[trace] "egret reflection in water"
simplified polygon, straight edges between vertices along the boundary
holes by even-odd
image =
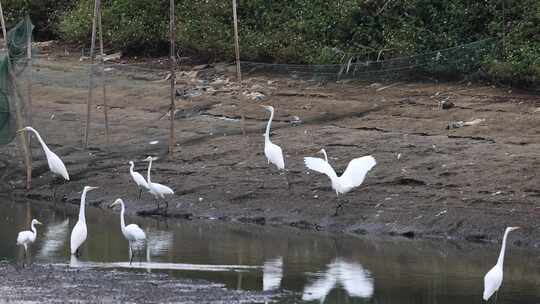
[[[265,262],[263,266],[263,291],[268,291],[277,289],[280,287],[283,274],[283,258],[279,256],[278,258],[272,259]]]
[[[360,263],[348,262],[338,258],[328,265],[327,269],[324,273],[320,273],[320,277],[310,284],[305,287],[303,293],[302,300],[307,301],[319,300],[322,303],[330,292],[339,285],[352,297],[371,298],[374,291],[374,284],[370,272],[364,268]]]
[[[47,225],[47,229],[42,237],[43,241],[42,245],[37,254],[37,258],[43,259],[51,256],[63,249],[68,238],[69,222],[69,218],[67,218],[60,223]]]

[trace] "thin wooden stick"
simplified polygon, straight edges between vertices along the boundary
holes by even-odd
[[[239,82],[243,81],[242,80],[240,61],[240,52],[239,41],[238,26],[237,9],[237,5],[236,0],[232,0],[233,6],[234,31],[235,47],[236,60],[237,80]]]
[[[93,83],[93,68],[95,56],[94,52],[95,50],[96,26],[96,21],[98,13],[98,9],[100,5],[100,0],[95,0],[94,7],[94,12],[92,22],[92,33],[90,55],[90,62],[89,81],[89,85],[87,102],[86,125],[84,135],[84,149],[87,149],[88,145],[88,140],[90,128],[91,110],[92,97]]]
[[[7,31],[2,6],[0,1],[0,22],[5,43],[6,49],[6,54],[8,74],[10,78],[10,83],[16,93],[18,93],[16,82],[16,78],[14,74],[11,66],[11,62],[9,56],[9,50],[7,38]],[[27,178],[27,182],[26,187],[29,191],[31,184],[30,185],[31,178],[31,167],[29,149],[26,136],[24,133],[20,133],[19,138],[19,144],[22,151],[26,168]],[[16,116],[16,125],[19,130],[23,128],[23,122],[24,124],[20,102],[22,102],[22,96],[18,94],[15,102]]]
[[[110,143],[109,122],[108,119],[108,107],[106,91],[106,82],[105,67],[105,63],[104,56],[105,58],[103,43],[102,27],[101,16],[101,7],[98,7],[98,14],[97,19],[98,17],[99,37],[100,44],[101,64],[101,75],[102,81],[103,103],[104,115],[106,134],[106,142],[108,146]]]
[[[32,36],[31,31],[28,33],[27,46],[27,54],[28,64],[27,68],[29,73],[27,77],[27,99],[26,116],[28,123],[28,125],[33,126],[32,113],[32,75],[33,71],[32,70],[33,66],[32,57]],[[31,134],[28,132],[27,143],[28,141],[29,165],[27,168],[27,189],[30,190],[32,171],[32,161],[31,138]]]
[[[170,0],[170,70],[171,74],[170,81],[170,123],[169,146],[169,155],[172,156],[174,152],[175,140],[174,119],[175,121],[175,82],[176,78],[175,69],[176,65],[175,42],[176,35],[175,12],[175,5],[174,0]]]

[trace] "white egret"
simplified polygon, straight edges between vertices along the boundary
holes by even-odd
[[[147,181],[149,192],[154,196],[157,201],[157,209],[159,209],[159,198],[163,199],[165,201],[166,205],[166,211],[168,208],[168,203],[165,199],[166,194],[167,195],[173,195],[174,191],[170,188],[164,185],[157,183],[151,182],[151,167],[153,159],[150,155],[144,160],[149,162],[147,173]]]
[[[503,266],[505,254],[506,243],[508,234],[512,231],[521,228],[519,227],[507,227],[504,234],[501,249],[496,265],[491,269],[487,273],[484,278],[484,286],[483,299],[486,301],[495,293],[499,290],[503,280]]]
[[[370,155],[351,160],[343,174],[339,178],[331,165],[326,161],[320,158],[306,157],[304,159],[306,167],[310,169],[326,175],[331,179],[332,187],[336,192],[338,199],[335,215],[339,214],[337,210],[343,207],[339,201],[339,194],[344,194],[350,191],[354,188],[360,186],[363,182],[368,172],[376,165],[376,159]],[[325,154],[325,158],[327,159],[325,150],[321,150],[320,152]]]
[[[110,205],[111,208],[118,204],[122,205],[121,206],[120,219],[121,230],[124,236],[128,241],[130,249],[131,254],[130,255],[130,265],[133,259],[134,246],[143,244],[146,238],[146,234],[138,225],[134,224],[125,225],[124,212],[125,214],[125,207],[124,203],[122,199],[117,199],[114,203]]]
[[[287,185],[290,189],[290,184],[287,177],[285,170],[285,166],[283,154],[281,147],[271,142],[270,137],[270,129],[271,125],[274,115],[274,108],[271,106],[261,106],[270,112],[270,116],[268,121],[264,135],[265,140],[264,151],[266,157],[269,165],[271,163],[275,165],[279,170],[283,170],[285,174]]]
[[[25,253],[25,257],[26,259],[28,249],[28,245],[34,242],[35,242],[37,235],[37,231],[35,227],[36,224],[39,225],[43,224],[36,219],[31,220],[31,231],[23,231],[19,232],[17,239],[17,245],[21,245],[24,247]]]
[[[70,250],[72,255],[76,255],[77,257],[80,255],[79,251],[79,247],[83,244],[87,237],[87,227],[85,217],[85,204],[86,196],[87,192],[99,188],[97,187],[85,186],[82,193],[81,198],[79,214],[78,220],[71,233],[70,242]]]
[[[60,176],[65,180],[69,181],[70,180],[68,172],[64,164],[60,158],[56,154],[50,150],[38,132],[33,128],[28,126],[16,132],[30,131],[34,133],[41,145],[45,153],[50,171],[55,175]],[[53,200],[55,196],[55,189],[53,189]]]
[[[138,199],[140,199],[142,194],[143,188],[149,190],[148,184],[142,175],[134,170],[134,163],[133,161],[129,161],[130,167],[130,174],[137,186],[139,190]]]

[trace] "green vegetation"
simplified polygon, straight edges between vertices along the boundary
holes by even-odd
[[[494,50],[478,59],[485,73],[502,80],[524,84],[540,82],[540,0],[482,0],[478,1],[462,0],[451,1],[417,0],[392,1],[376,0],[299,0],[295,1],[273,0],[239,0],[239,12],[242,59],[247,60],[314,64],[343,62],[343,52],[359,53],[366,59],[385,59],[441,49],[493,37],[500,43]],[[114,48],[150,53],[167,52],[168,26],[168,1],[142,0],[103,0],[103,20],[107,44]],[[178,42],[183,54],[194,54],[212,59],[233,59],[231,1],[183,0],[177,2],[177,16]],[[52,32],[71,42],[87,44],[89,40],[93,0],[68,1],[34,0],[31,11],[41,4],[46,6],[50,16]],[[11,0],[6,2],[16,7],[21,0]],[[51,30],[38,24],[38,29]]]

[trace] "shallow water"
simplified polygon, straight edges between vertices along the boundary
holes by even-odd
[[[401,238],[379,239],[342,236],[329,236],[318,233],[308,233],[293,229],[282,229],[208,221],[158,221],[153,219],[127,218],[127,223],[137,223],[147,232],[148,240],[147,250],[137,250],[133,264],[129,265],[128,245],[120,231],[119,214],[96,208],[87,208],[88,239],[81,249],[81,259],[69,258],[69,235],[77,219],[77,210],[60,202],[57,206],[25,203],[14,203],[0,197],[0,259],[21,260],[24,252],[15,245],[17,232],[29,229],[28,224],[34,217],[45,223],[38,227],[38,239],[31,247],[31,257],[34,262],[68,264],[74,267],[86,267],[154,272],[166,272],[177,277],[198,278],[224,284],[231,289],[264,290],[284,289],[294,293],[281,301],[285,303],[482,303],[483,275],[496,263],[499,245],[489,245],[411,240]],[[537,253],[510,247],[507,252],[505,263],[505,279],[496,303],[540,303],[540,268]],[[126,200],[127,208],[137,202]]]

